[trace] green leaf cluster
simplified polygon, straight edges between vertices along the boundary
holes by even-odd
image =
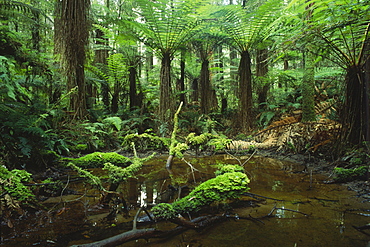
[[[10,171],[6,168],[2,166],[0,166],[0,194],[4,193],[8,194],[14,199],[18,201],[26,201],[33,198],[34,196],[31,191],[28,187],[24,185],[24,182],[29,182],[31,179],[31,174],[24,170],[20,170],[16,169]]]

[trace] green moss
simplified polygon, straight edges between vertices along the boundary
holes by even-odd
[[[223,175],[221,174],[236,172],[244,172],[244,168],[243,167],[239,165],[224,164],[220,164],[218,165],[218,169],[215,173],[216,176]]]
[[[119,183],[124,181],[128,178],[133,177],[141,168],[144,162],[152,158],[155,154],[155,153],[143,159],[137,158],[133,158],[132,160],[132,164],[125,168],[120,167],[116,166],[111,163],[105,163],[104,166],[103,170],[108,170],[109,180],[112,183]]]
[[[86,178],[88,183],[96,187],[101,190],[104,190],[104,188],[103,186],[100,178],[94,175],[90,172],[78,166],[71,162],[67,164],[69,166],[78,172],[80,176]]]
[[[176,143],[176,144],[170,151],[170,155],[173,155],[181,159],[184,155],[183,156],[183,152],[189,149],[188,145],[184,143]]]
[[[82,152],[83,151],[87,151],[88,149],[88,145],[86,144],[76,144],[78,145],[74,146],[73,150],[76,151]]]
[[[334,180],[338,182],[345,182],[352,181],[358,179],[366,179],[369,168],[368,166],[358,166],[360,167],[352,168],[353,169],[339,168],[341,167],[334,168],[335,175]]]
[[[239,172],[233,172],[231,173],[227,173],[220,175],[201,184],[197,187],[187,196],[179,200],[174,202],[171,207],[165,206],[167,204],[160,204],[154,207],[153,212],[156,217],[168,219],[169,216],[174,215],[181,214],[189,212],[198,211],[204,207],[209,205],[215,202],[219,202],[224,201],[228,199],[235,199],[240,197],[244,193],[249,190],[248,186],[247,186],[250,181],[246,175],[246,174]],[[171,210],[168,212],[165,210]]]
[[[186,141],[189,145],[196,146],[203,145],[207,144],[207,143],[212,136],[211,134],[207,133],[196,136],[197,135],[193,132],[187,136]]]
[[[207,144],[209,146],[214,147],[212,148],[216,151],[226,149],[228,144],[232,142],[232,139],[229,139],[225,137],[221,136],[215,136],[215,137],[209,140]]]
[[[151,211],[156,218],[161,218],[166,220],[169,219],[177,217],[175,216],[177,215],[175,210],[171,204],[163,203],[161,203],[154,207],[153,208]]]
[[[170,143],[170,139],[156,136],[148,134],[149,133],[145,133],[141,134],[130,134],[125,136],[122,143],[122,146],[127,149],[131,149],[132,143],[134,143],[136,148],[140,150],[146,150],[144,151],[151,150],[162,150],[166,149],[169,145]]]
[[[111,163],[117,166],[127,166],[131,163],[130,159],[124,156],[114,152],[102,153],[104,152],[96,152],[74,159],[70,159],[72,158],[66,159],[69,161],[80,167],[88,167],[90,168],[103,167],[105,163]]]

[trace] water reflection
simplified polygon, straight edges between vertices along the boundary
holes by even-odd
[[[357,247],[368,246],[369,237],[356,230],[352,226],[362,226],[368,223],[367,211],[358,209],[370,208],[370,203],[361,203],[353,192],[349,192],[344,186],[322,183],[327,178],[317,175],[310,176],[303,165],[255,156],[244,165],[247,174],[252,181],[249,185],[251,193],[277,199],[267,199],[263,202],[255,202],[253,206],[236,207],[231,213],[236,215],[235,219],[216,225],[201,232],[191,230],[167,240],[155,240],[130,242],[124,245],[133,247],[150,246],[191,246],[195,247],[206,246],[262,246],[266,247],[287,246],[311,247],[316,246]],[[175,159],[173,165],[173,173],[170,177],[165,168],[166,157],[160,157],[146,163],[140,174],[135,178],[130,179],[120,185],[117,191],[127,203],[130,212],[128,217],[119,211],[113,221],[105,220],[110,210],[103,210],[95,207],[99,202],[100,192],[83,184],[70,184],[69,188],[80,192],[80,194],[53,198],[49,198],[45,205],[51,207],[62,201],[69,210],[60,215],[53,215],[53,223],[48,223],[46,227],[34,227],[26,236],[20,228],[12,229],[19,232],[17,239],[9,239],[6,246],[30,246],[50,240],[55,242],[54,246],[65,246],[97,240],[129,230],[132,226],[132,219],[138,207],[147,206],[161,202],[170,202],[185,195],[192,188],[198,184],[214,176],[218,163],[239,164],[250,158],[249,156],[235,158],[224,155],[200,158],[185,157],[198,171],[193,172],[187,163]],[[165,223],[154,225],[160,229],[174,227]],[[246,196],[243,200],[256,201],[252,197]],[[249,217],[257,220],[245,220]],[[265,217],[269,215],[274,217]]]

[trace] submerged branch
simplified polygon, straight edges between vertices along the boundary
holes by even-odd
[[[154,228],[142,229],[134,229],[127,232],[122,233],[112,237],[91,243],[85,244],[72,245],[71,247],[102,247],[117,246],[127,242],[140,239],[159,238],[165,238],[174,236],[179,234],[189,229],[189,227],[182,225],[168,231],[164,231],[158,230]],[[226,217],[220,216],[202,216],[189,221],[188,225],[198,225],[197,229],[204,228],[212,224],[226,219]]]

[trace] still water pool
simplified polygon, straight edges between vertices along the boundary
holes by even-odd
[[[122,245],[134,247],[145,246],[184,246],[200,247],[221,246],[306,247],[332,246],[339,247],[370,247],[370,236],[353,228],[369,224],[370,206],[369,202],[364,202],[344,186],[324,183],[327,178],[321,175],[310,174],[303,165],[285,161],[255,156],[244,165],[247,174],[251,181],[249,185],[251,193],[266,197],[263,201],[247,196],[241,199],[251,203],[242,203],[231,212],[235,217],[207,228],[201,231],[187,230],[181,234],[165,240],[154,239],[133,241]],[[169,201],[186,192],[185,186],[191,187],[214,176],[216,164],[225,163],[241,164],[250,156],[234,158],[226,155],[199,158],[189,157],[185,160],[192,165],[194,170],[185,161],[175,160],[173,166],[173,175],[169,176],[168,172],[164,167],[167,157],[158,157],[146,163],[137,179],[131,179],[118,187],[130,210],[128,217],[124,217],[124,213],[120,212],[111,219],[106,218],[110,211],[98,208],[99,192],[87,187],[82,183],[70,183],[69,189],[79,191],[79,195],[67,195],[46,200],[43,204],[50,208],[54,206],[57,213],[46,216],[40,215],[38,224],[24,222],[26,226],[4,231],[8,234],[3,239],[3,246],[66,246],[91,242],[103,239],[131,229],[133,216],[140,205],[150,205],[162,200]],[[172,229],[175,225],[164,222],[151,225],[139,225],[138,228],[153,227],[160,229]],[[173,183],[185,187],[181,191],[173,189]],[[61,214],[56,208],[65,209]],[[364,232],[370,234],[370,229]]]

